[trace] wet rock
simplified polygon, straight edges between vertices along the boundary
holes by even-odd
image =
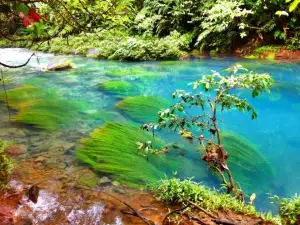
[[[66,157],[64,160],[64,161],[67,165],[67,166],[71,167],[70,166],[74,165],[78,165],[78,160],[74,157]]]
[[[36,203],[37,203],[39,195],[40,188],[36,185],[33,185],[29,188],[28,193],[28,199],[33,202]]]
[[[68,188],[77,186],[76,185],[76,183],[74,182],[68,182],[64,184],[63,188]]]
[[[122,190],[124,189],[118,188],[114,188],[113,191],[120,194],[126,194],[126,191]]]
[[[26,137],[29,132],[28,130],[22,129],[17,129],[14,134],[16,138],[17,137]]]
[[[62,162],[60,163],[59,163],[57,167],[60,169],[64,169],[68,166],[63,162]]]
[[[15,180],[11,180],[8,184],[9,187],[13,189],[12,190],[16,191],[17,192],[21,192],[24,188],[24,184],[22,182]]]
[[[73,149],[74,147],[75,149],[75,144],[73,143],[66,142],[62,143],[62,146],[65,152],[67,152]]]
[[[25,154],[27,150],[27,146],[25,145],[13,145],[6,147],[4,151],[8,154],[11,155],[15,156]]]
[[[89,188],[94,188],[98,186],[99,183],[100,185],[100,181],[97,175],[91,171],[85,171],[82,175],[79,180],[79,182],[81,185],[91,187]]]
[[[38,152],[53,151],[60,151],[64,149],[64,148],[61,141],[57,139],[52,139],[45,141],[40,144],[41,145],[36,146]]]
[[[103,177],[99,180],[99,184],[102,185],[111,183],[111,180],[107,177],[103,176],[105,177]]]
[[[61,174],[57,176],[56,179],[61,180],[65,180],[69,178],[70,177],[66,174]]]
[[[37,163],[42,163],[46,161],[47,159],[47,158],[43,156],[40,156],[38,157],[34,160],[36,164]]]
[[[55,158],[51,158],[49,159],[48,159],[46,163],[47,167],[51,168],[55,168],[57,165],[57,160]]]
[[[43,166],[44,165],[40,162],[36,163],[33,165],[34,170],[35,169],[41,169]]]
[[[31,219],[28,217],[25,217],[21,218],[17,223],[16,221],[15,225],[32,225],[33,224]]]

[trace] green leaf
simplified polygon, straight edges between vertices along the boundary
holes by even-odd
[[[290,13],[291,12],[295,10],[300,2],[300,0],[295,0],[290,4],[289,9]]]
[[[25,14],[26,15],[28,15],[29,9],[29,8],[26,4],[22,3],[20,3],[16,5],[16,9],[15,10],[17,14],[21,12]]]

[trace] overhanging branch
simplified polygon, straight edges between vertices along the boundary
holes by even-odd
[[[20,68],[26,66],[30,61],[33,56],[35,56],[35,53],[32,53],[32,54],[25,63],[24,63],[20,65],[14,66],[15,65],[10,65],[0,62],[0,65],[5,67],[8,68]]]

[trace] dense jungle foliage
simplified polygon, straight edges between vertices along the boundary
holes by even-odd
[[[187,52],[194,50],[193,56],[204,51],[226,53],[242,48],[242,53],[248,54],[256,47],[267,44],[284,45],[293,50],[300,49],[300,11],[298,6],[299,0],[269,0],[265,1],[259,0],[207,0],[203,1],[177,0],[62,0],[41,0],[19,1],[1,1],[0,6],[0,24],[2,40],[0,46],[32,46],[31,40],[41,42],[36,48],[46,51],[61,53],[74,53],[94,56],[100,58],[135,60],[172,59],[184,58],[188,56]]]

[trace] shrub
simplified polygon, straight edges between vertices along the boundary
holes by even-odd
[[[274,197],[278,202],[279,200],[279,212],[282,219],[283,224],[292,225],[299,225],[300,223],[300,196],[296,195],[295,196],[291,198],[286,198],[280,199],[276,196]]]
[[[210,211],[223,210],[228,210],[240,213],[255,215],[255,210],[254,206],[245,204],[234,197],[228,194],[221,193],[215,190],[212,190],[200,184],[194,182],[190,180],[181,180],[177,178],[171,178],[173,179],[162,180],[156,183],[149,185],[149,189],[154,192],[157,197],[161,200],[168,203],[182,204],[186,204],[191,201],[204,208]]]
[[[9,176],[11,172],[13,165],[12,167],[12,162],[8,157],[4,151],[4,144],[1,138],[0,141],[0,189],[5,187],[5,186],[9,179]]]

